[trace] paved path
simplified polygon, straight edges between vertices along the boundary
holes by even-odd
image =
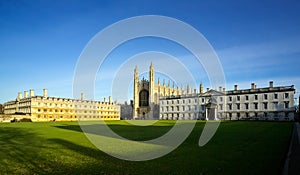
[[[283,173],[285,175],[300,175],[300,125],[298,122],[294,124],[293,132],[292,136],[289,150]]]

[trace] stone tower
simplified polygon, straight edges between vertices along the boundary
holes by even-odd
[[[152,62],[151,62],[149,74],[149,103],[152,104],[154,103],[154,86],[155,82],[154,77],[154,67]]]
[[[133,108],[134,106],[133,113],[133,117],[134,119],[138,117],[138,113],[139,101],[139,93],[138,95],[139,89],[139,82],[138,67],[136,66],[134,70],[134,99]]]
[[[159,98],[174,95],[181,95],[183,90],[179,90],[177,86],[175,89],[175,85],[173,82],[173,87],[170,87],[170,81],[168,81],[168,85],[166,87],[165,80],[163,80],[163,85],[160,85],[160,80],[158,77],[158,82],[159,83],[155,84],[155,75],[153,63],[151,63],[149,69],[149,79],[147,80],[143,78],[142,80],[139,80],[138,67],[136,66],[134,70],[134,90],[133,115],[133,119],[158,119],[159,117]]]

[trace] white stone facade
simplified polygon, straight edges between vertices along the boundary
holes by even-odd
[[[250,89],[238,90],[236,84],[234,90],[226,91],[220,87],[219,91],[213,90],[208,90],[204,93],[198,93],[166,97],[160,98],[160,119],[178,120],[183,119],[201,119],[206,120],[210,119],[214,120],[218,119],[225,120],[274,120],[287,121],[294,120],[295,107],[294,106],[294,95],[295,91],[294,86],[285,86],[273,87],[273,82],[270,82],[269,87],[263,88],[256,88],[256,86],[253,82]],[[213,117],[208,116],[209,109],[212,109]]]

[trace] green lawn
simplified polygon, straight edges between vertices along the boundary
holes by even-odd
[[[183,144],[174,151],[163,157],[154,160],[139,162],[133,162],[121,160],[114,158],[99,150],[92,145],[81,131],[77,122],[26,123],[4,123],[0,124],[0,174],[158,174],[271,174],[280,174],[284,163],[284,158],[287,151],[292,128],[292,123],[286,122],[260,122],[234,121],[232,122],[222,122],[216,134],[210,142],[203,147],[198,147],[198,141],[205,122],[197,122],[196,126],[191,134]],[[113,130],[125,137],[136,140],[146,140],[154,138],[167,132],[172,126],[175,121],[161,121],[152,126],[143,127],[139,126],[128,126],[125,121],[107,122]]]

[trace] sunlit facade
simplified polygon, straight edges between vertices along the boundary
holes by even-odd
[[[28,91],[24,91],[24,98],[22,97],[22,93],[19,93],[16,100],[10,101],[4,104],[4,113],[7,115],[16,115],[23,116],[26,118],[30,117],[31,121],[66,121],[89,120],[120,120],[120,105],[114,103],[110,96],[107,102],[104,98],[103,102],[91,100],[84,100],[84,94],[82,94],[81,99],[75,99],[52,97],[48,97],[46,88],[44,92],[43,96],[35,96],[33,90],[30,90],[30,95],[28,95]]]
[[[219,88],[219,90],[208,89],[207,92],[165,97],[160,97],[160,119],[179,120],[184,119],[221,120],[268,120],[289,121],[294,120],[295,111],[294,102],[294,96],[295,90],[293,85],[289,86],[280,86],[274,87],[271,80],[269,87],[261,88],[257,88],[253,82],[250,89],[243,89],[239,90],[237,85],[234,86],[234,90],[225,91],[225,89]]]

